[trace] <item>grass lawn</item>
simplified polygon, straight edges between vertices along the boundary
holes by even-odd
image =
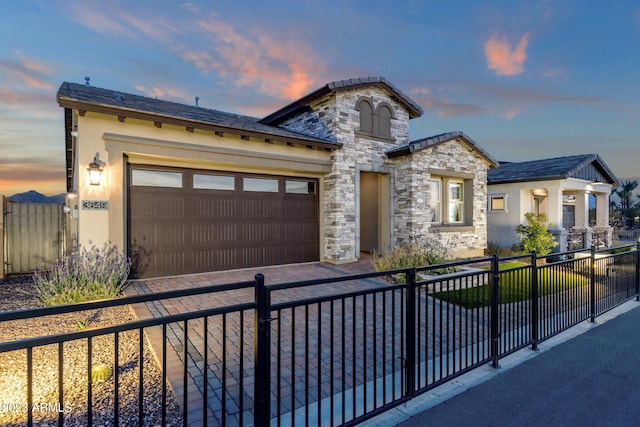
[[[531,299],[531,269],[527,268],[519,270],[505,271],[527,265],[517,262],[500,264],[499,270],[503,271],[500,276],[500,293],[499,304],[506,304]],[[558,269],[538,269],[538,295],[542,296],[574,288],[589,285],[589,278],[571,271],[558,271]],[[434,297],[450,303],[462,306],[469,309],[490,306],[490,299],[489,284],[470,288],[439,292],[435,293]]]

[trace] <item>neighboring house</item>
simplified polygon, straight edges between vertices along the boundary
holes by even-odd
[[[58,104],[65,109],[67,168],[67,189],[78,197],[71,200],[72,223],[70,240],[85,245],[109,241],[123,247],[136,263],[136,275],[144,277],[322,260],[336,264],[358,260],[361,251],[384,250],[422,235],[440,239],[450,250],[461,256],[480,256],[486,246],[487,170],[498,164],[473,141],[459,131],[414,141],[409,140],[409,120],[421,116],[422,108],[383,78],[373,77],[332,82],[264,118],[259,119],[79,84],[63,83],[58,92]],[[88,169],[102,169],[101,184],[91,185]]]
[[[529,212],[546,213],[549,223],[549,229],[559,243],[556,251],[562,251],[599,246],[610,246],[612,238],[612,229],[609,225],[609,199],[612,188],[619,184],[618,179],[600,156],[595,154],[588,154],[514,163],[501,163],[499,168],[489,171],[488,178],[488,240],[503,247],[511,247],[520,243],[521,239],[516,233],[516,226],[526,223],[525,214]]]

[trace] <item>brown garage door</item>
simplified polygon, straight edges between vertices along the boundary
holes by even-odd
[[[134,276],[139,277],[151,277],[300,262],[317,261],[319,257],[318,182],[314,179],[193,170],[129,166],[129,251],[134,262]]]

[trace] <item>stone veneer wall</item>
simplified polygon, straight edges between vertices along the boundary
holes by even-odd
[[[396,189],[396,226],[395,241],[397,245],[406,242],[412,237],[429,235],[428,233],[437,230],[434,234],[449,250],[459,256],[475,256],[482,255],[487,243],[487,187],[486,183],[488,163],[471,152],[467,144],[457,140],[452,140],[426,148],[409,156],[396,159],[397,168]],[[431,171],[438,175],[447,175],[447,172],[473,175],[473,214],[472,227],[466,226],[432,226],[429,221],[430,215],[429,205],[430,197],[428,181],[431,177]]]
[[[409,143],[409,116],[407,111],[383,90],[375,86],[356,89],[336,91],[310,105],[311,110],[285,121],[281,126],[291,130],[334,140],[344,145],[332,153],[332,171],[324,179],[324,225],[323,229],[324,257],[327,261],[339,263],[357,259],[358,193],[359,171],[389,173],[394,202],[393,213],[392,243],[397,244],[407,241],[411,236],[424,235],[432,229],[429,219],[429,168],[473,174],[474,196],[473,231],[456,231],[456,227],[443,227],[438,236],[449,249],[458,254],[480,255],[486,246],[486,199],[487,195],[486,180],[487,162],[473,154],[465,143],[457,141],[446,142],[394,160],[388,159],[384,152],[388,149]],[[383,101],[393,106],[395,116],[391,121],[391,141],[368,137],[358,132],[359,126],[359,113],[355,108],[357,101],[363,97],[370,99],[375,109]]]
[[[389,173],[393,183],[393,162],[384,154],[386,150],[409,142],[408,111],[388,95],[386,91],[376,86],[368,86],[356,89],[336,91],[312,104],[311,110],[283,123],[282,126],[292,130],[311,134],[321,137],[334,139],[343,145],[342,149],[336,150],[332,155],[332,172],[324,177],[324,256],[326,260],[338,263],[358,259],[357,227],[358,223],[357,210],[359,171],[368,171]],[[387,102],[394,109],[394,116],[391,120],[391,141],[368,137],[359,133],[360,119],[359,112],[355,109],[357,101],[363,97],[369,98],[376,109],[380,102]]]

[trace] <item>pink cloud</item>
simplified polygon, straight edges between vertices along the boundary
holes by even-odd
[[[528,31],[520,40],[515,48],[512,48],[511,42],[504,36],[496,34],[492,35],[486,43],[484,47],[488,68],[494,71],[498,75],[512,76],[521,74],[524,70],[524,64],[527,58],[526,50],[528,46],[530,33]]]
[[[51,72],[48,66],[43,62],[19,54],[19,61],[12,61],[0,60],[0,70],[4,74],[3,78],[4,82],[0,84],[0,89],[4,86],[22,89],[37,89],[50,90],[54,89],[54,85],[47,80],[50,76]]]
[[[123,35],[130,38],[135,38],[135,33],[125,26],[119,18],[112,12],[100,11],[98,3],[90,2],[77,2],[72,4],[70,10],[70,14],[73,19],[80,24],[98,33],[112,35],[114,34]]]
[[[75,3],[71,10],[71,15],[74,20],[80,24],[94,31],[102,34],[122,36],[132,39],[136,39],[140,33],[152,39],[165,42],[171,39],[172,35],[180,32],[176,27],[169,24],[163,19],[147,15],[142,19],[121,9],[109,4],[103,6],[95,3],[88,4],[84,3]]]
[[[190,103],[194,101],[194,98],[177,89],[172,88],[161,84],[157,84],[149,87],[141,85],[135,85],[136,90],[144,93],[148,96],[157,98],[164,99],[179,101],[187,103]]]
[[[249,34],[240,31],[228,23],[214,18],[199,22],[199,27],[213,40],[211,51],[185,51],[182,55],[183,60],[193,63],[203,73],[216,72],[224,77],[231,78],[237,86],[257,86],[260,93],[288,100],[298,98],[308,92],[316,82],[316,76],[325,70],[318,56],[299,39],[279,39],[263,33]]]

